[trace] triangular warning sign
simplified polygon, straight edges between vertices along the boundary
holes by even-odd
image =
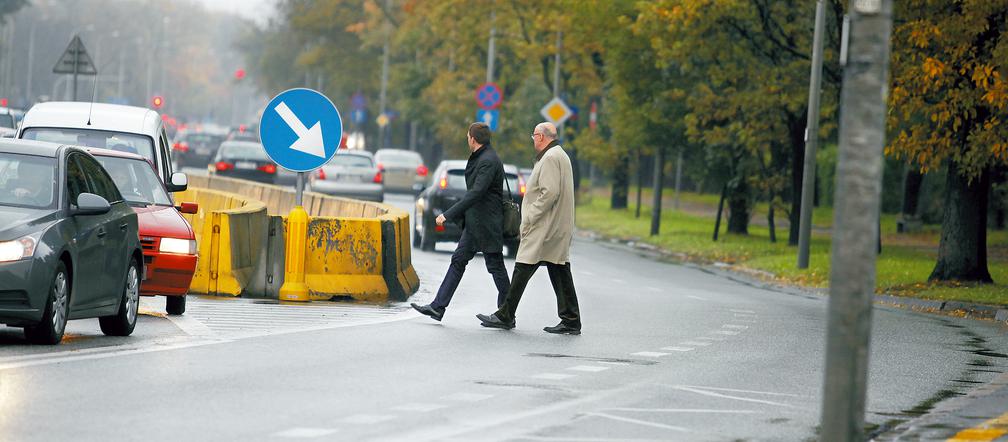
[[[54,68],[52,73],[61,74],[97,75],[97,71],[79,36],[75,36],[72,40]]]

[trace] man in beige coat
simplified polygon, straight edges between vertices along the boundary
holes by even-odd
[[[492,315],[477,315],[485,327],[511,329],[515,327],[515,314],[518,304],[530,278],[540,266],[546,266],[557,300],[560,322],[557,326],[544,328],[545,332],[561,334],[581,334],[581,324],[577,298],[570,269],[569,254],[574,228],[574,195],[572,161],[556,140],[558,132],[553,124],[545,122],[537,125],[532,135],[537,157],[521,208],[521,219],[520,242],[510,288],[502,306]]]

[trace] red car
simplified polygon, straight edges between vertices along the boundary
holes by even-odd
[[[89,149],[90,153],[98,160],[109,173],[126,201],[138,215],[139,233],[144,259],[145,278],[141,286],[141,296],[165,295],[167,314],[180,315],[185,312],[186,296],[195,271],[197,260],[197,248],[194,233],[189,223],[180,213],[197,213],[197,204],[183,203],[176,208],[166,187],[162,184],[150,163],[143,157],[130,153],[100,149]],[[184,190],[187,184],[185,174],[176,173],[171,176],[171,188],[175,191]]]

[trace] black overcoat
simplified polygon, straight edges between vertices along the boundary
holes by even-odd
[[[474,251],[486,253],[499,253],[503,251],[502,213],[504,177],[503,163],[489,143],[470,155],[465,170],[467,191],[461,200],[444,212],[446,219],[462,226],[463,230],[461,243],[465,243]]]

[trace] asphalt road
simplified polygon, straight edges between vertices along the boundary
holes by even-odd
[[[474,315],[494,310],[495,295],[481,258],[474,260],[441,324],[412,312],[405,303],[382,307],[329,303],[295,306],[259,301],[191,298],[184,317],[165,317],[162,298],[145,299],[137,332],[130,338],[104,338],[94,320],[73,321],[68,328],[69,340],[57,348],[27,346],[19,329],[0,328],[0,440],[390,440],[621,441],[644,440],[816,440],[822,381],[825,301],[820,296],[785,294],[692,268],[658,262],[621,247],[577,239],[571,259],[585,326],[581,337],[544,334],[541,327],[556,324],[556,303],[544,270],[533,279],[518,311],[515,331],[483,329]],[[1005,326],[879,307],[875,310],[867,419],[875,425],[893,425],[925,412],[934,398],[958,395],[1001,375],[1008,365],[1008,334]],[[423,285],[412,301],[429,302],[447,267],[452,244],[441,244],[433,254],[414,250],[413,259]],[[390,196],[387,202],[410,209],[410,197]]]

